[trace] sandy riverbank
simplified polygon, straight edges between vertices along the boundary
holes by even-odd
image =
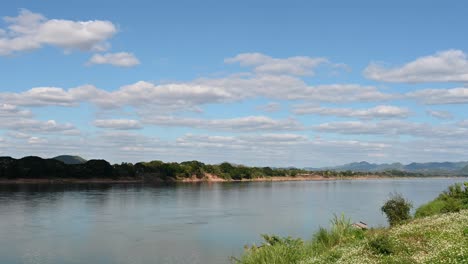
[[[198,178],[194,176],[190,178],[180,178],[165,182],[159,179],[153,180],[146,180],[143,178],[131,178],[109,179],[102,178],[86,179],[10,179],[12,180],[4,179],[0,179],[0,184],[118,184],[141,183],[198,183],[207,182],[211,183],[218,182],[273,182],[296,181],[324,181],[347,180],[360,180],[383,179],[402,179],[417,178],[415,177],[388,177],[376,175],[367,175],[348,177],[325,177],[320,175],[314,174],[300,175],[292,177],[293,176],[284,176],[266,177],[250,179],[234,180],[227,180],[214,175],[208,174],[202,178]],[[451,177],[437,176],[427,176],[423,177],[416,177],[419,178],[449,178]]]

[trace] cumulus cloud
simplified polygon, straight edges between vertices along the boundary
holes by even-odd
[[[424,162],[446,160],[453,161],[467,159],[466,146],[468,141],[466,137],[429,139],[421,138],[402,141],[393,139],[367,140],[352,139],[352,135],[348,135],[346,140],[334,139],[328,139],[324,137],[314,138],[298,134],[284,134],[278,133],[237,135],[229,136],[198,134],[190,134],[179,136],[174,140],[161,140],[157,137],[147,136],[131,131],[109,131],[101,131],[96,134],[74,138],[73,140],[58,136],[34,136],[48,141],[44,143],[28,144],[30,137],[20,138],[5,138],[0,143],[3,153],[19,157],[32,154],[47,157],[51,157],[65,153],[75,153],[88,159],[97,158],[104,158],[112,162],[131,162],[157,160],[171,161],[198,160],[208,163],[217,163],[228,161],[239,164],[262,166],[282,166],[317,167],[342,164],[359,160],[367,160],[371,162],[419,161]]]
[[[440,119],[446,120],[449,119],[453,119],[453,114],[447,111],[443,111],[427,110],[426,113],[428,115],[435,118]]]
[[[28,139],[28,143],[31,144],[43,144],[48,142],[47,139],[36,137],[31,137]]]
[[[257,110],[269,113],[278,112],[280,109],[281,111],[281,104],[280,104],[276,102],[270,102],[264,105],[261,105],[255,108],[257,109]]]
[[[109,64],[114,66],[123,67],[133,67],[140,64],[140,62],[133,54],[125,52],[121,52],[117,53],[111,53],[99,54],[95,54],[89,59],[88,63],[89,65],[98,64]]]
[[[141,129],[143,128],[138,120],[120,119],[109,119],[103,120],[105,119],[101,119],[99,120],[95,120],[93,124],[97,127],[101,128],[105,128],[121,130],[126,130]]]
[[[46,45],[54,46],[65,50],[102,51],[107,49],[109,45],[107,42],[117,31],[116,26],[109,21],[98,20],[82,21],[76,21],[60,19],[48,19],[42,15],[22,8],[17,17],[4,17],[4,20],[7,24],[7,28],[0,31],[0,55],[7,55],[18,52],[36,49],[40,48]]]
[[[464,104],[468,103],[468,88],[461,87],[463,88],[441,89],[425,89],[419,90],[412,92],[407,93],[406,96],[407,98],[414,99],[423,103],[432,105],[441,104]]]
[[[7,102],[19,106],[77,106],[80,102],[88,100],[96,100],[108,94],[104,90],[100,90],[93,86],[89,85],[86,85],[66,90],[66,89],[55,87],[36,87],[21,93],[5,92],[0,92],[0,102]]]
[[[141,81],[129,85],[123,86],[116,90],[110,91],[97,88],[91,85],[86,85],[69,89],[54,87],[37,87],[21,93],[10,93],[0,92],[0,103],[8,103],[20,106],[76,106],[80,103],[85,102],[92,103],[102,108],[120,108],[126,106],[132,106],[138,108],[144,108],[166,112],[174,111],[197,110],[199,106],[207,104],[234,102],[257,97],[263,97],[278,100],[305,100],[309,102],[329,102],[336,103],[385,101],[400,98],[400,95],[380,92],[376,87],[351,84],[338,84],[310,86],[297,78],[289,76],[262,75],[251,77],[230,76],[216,79],[199,79],[188,82],[157,84]]]
[[[468,130],[464,128],[459,128],[452,126],[436,126],[425,123],[416,123],[397,120],[387,120],[374,123],[370,122],[354,121],[324,123],[315,127],[315,130],[322,132],[345,134],[377,135],[388,135],[397,136],[406,135],[425,138],[442,138],[459,137],[466,138],[468,134]]]
[[[468,61],[467,56],[462,50],[446,50],[448,51],[437,52],[436,54],[419,58],[402,66],[392,68],[388,68],[382,65],[376,63],[372,63],[364,70],[364,74],[367,78],[379,81],[401,83],[399,82],[408,83],[443,82],[468,82]]]
[[[314,68],[329,61],[325,58],[313,58],[304,56],[300,56],[284,58],[275,58],[259,53],[243,53],[231,58],[225,59],[225,63],[231,64],[234,63],[238,63],[242,66],[246,66],[253,67],[256,73],[265,74],[284,74],[301,76],[310,75],[314,75]]]
[[[148,116],[143,119],[143,123],[161,126],[171,126],[190,127],[200,129],[232,131],[243,131],[247,132],[252,131],[287,131],[302,130],[303,126],[297,121],[293,119],[287,119],[277,120],[262,116],[252,116],[228,119],[210,119],[186,118],[170,116]]]
[[[458,121],[458,126],[468,128],[468,120],[464,120],[459,122]]]
[[[366,109],[340,108],[330,108],[322,107],[314,105],[298,105],[293,108],[293,113],[300,115],[315,114],[325,116],[353,117],[364,119],[383,118],[381,119],[396,118],[405,118],[409,116],[410,112],[408,109],[394,106],[384,105],[380,105],[372,108]]]
[[[18,136],[16,137],[30,137],[23,132],[44,133],[50,133],[75,134],[79,134],[78,129],[73,125],[68,123],[64,124],[58,123],[54,120],[43,121],[34,119],[34,116],[32,112],[28,110],[25,110],[14,105],[8,104],[0,104],[0,130],[6,130]]]
[[[31,117],[32,115],[31,111],[18,108],[17,106],[9,104],[0,104],[0,118],[16,118],[27,117]]]
[[[79,131],[74,125],[67,123],[64,124],[58,123],[54,120],[43,121],[39,120],[22,118],[10,118],[8,119],[2,119],[0,125],[0,129],[4,129],[22,132],[47,133],[53,133],[58,132],[71,135],[72,134],[78,134]]]

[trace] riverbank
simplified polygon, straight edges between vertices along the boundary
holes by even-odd
[[[396,179],[394,178],[403,179],[426,178],[451,178],[458,177],[462,178],[465,176],[430,176],[410,177],[406,176],[402,177],[396,176],[386,176],[370,174],[365,174],[358,176],[332,176],[326,177],[321,175],[315,174],[303,174],[295,176],[283,176],[261,177],[249,179],[242,179],[238,180],[230,179],[224,179],[212,174],[208,174],[202,178],[198,178],[194,176],[189,178],[182,178],[174,181],[177,182],[191,183],[206,182],[271,182],[294,181],[325,181],[348,180],[361,180],[384,179]]]
[[[198,178],[195,176],[188,178],[176,178],[178,179],[171,178],[168,180],[164,181],[158,178],[157,179],[141,177],[137,178],[128,177],[116,179],[101,178],[83,179],[70,178],[58,179],[57,178],[51,179],[32,179],[28,178],[22,179],[0,179],[0,184],[120,184],[143,183],[200,183],[231,182],[275,182],[298,181],[325,181],[348,180],[364,180],[387,179],[403,179],[426,178],[454,178],[454,176],[434,176],[412,177],[399,177],[393,176],[393,177],[377,175],[368,175],[345,177],[326,177],[315,174],[307,174],[295,176],[284,176],[262,177],[247,179],[236,180],[234,179],[224,179],[218,176],[211,174],[207,174],[202,178]],[[461,175],[460,178],[464,178]]]
[[[270,236],[265,237],[268,243],[258,247],[254,246],[248,249],[242,257],[233,263],[245,264],[290,263],[376,263],[465,263],[468,258],[468,232],[467,228],[468,218],[468,210],[463,210],[459,212],[442,214],[413,220],[408,223],[389,228],[379,228],[366,231],[352,228],[344,218],[336,218],[331,231],[322,230],[317,233],[312,241],[303,241],[299,239],[274,237]]]
[[[284,238],[276,236],[262,235],[265,242],[260,246],[248,247],[240,259],[232,259],[239,264],[260,264],[275,263],[279,264],[300,263],[419,263],[467,263],[468,254],[468,182],[451,185],[435,199],[419,207],[413,219],[409,214],[411,203],[402,198],[404,204],[397,198],[390,198],[381,209],[386,214],[391,226],[384,228],[368,228],[366,224],[362,225],[351,224],[351,220],[343,216],[339,217],[335,215],[330,229],[321,228],[313,235],[311,240],[294,239],[290,237]]]

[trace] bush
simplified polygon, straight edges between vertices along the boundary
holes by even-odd
[[[434,200],[428,203],[421,206],[416,210],[415,217],[424,217],[438,214],[454,212],[458,212],[463,209],[468,209],[468,182],[465,182],[463,188],[462,184],[456,184],[449,186],[447,190],[440,195]]]
[[[390,199],[381,207],[381,211],[386,214],[388,221],[391,226],[399,224],[407,220],[411,219],[410,211],[412,207],[412,203],[403,198],[401,194],[391,194]]]
[[[445,202],[440,200],[435,200],[431,202],[423,205],[419,207],[416,211],[415,216],[416,218],[425,217],[437,214],[441,212],[445,205]]]
[[[395,248],[393,243],[390,238],[387,234],[380,234],[375,237],[369,241],[369,246],[372,251],[377,254],[385,255],[389,255],[394,253],[395,252]]]

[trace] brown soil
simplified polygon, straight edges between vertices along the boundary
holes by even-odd
[[[176,179],[170,182],[194,183],[203,182],[269,182],[292,181],[320,181],[343,180],[359,180],[376,179],[395,178],[393,177],[386,177],[375,175],[368,175],[349,177],[325,177],[315,174],[302,174],[294,177],[290,176],[284,177],[277,176],[273,177],[266,177],[250,179],[234,180],[227,180],[212,174],[205,174],[204,178],[197,178],[195,175],[189,178],[184,178]],[[145,182],[152,183],[163,183],[163,181],[159,179],[154,179],[142,177],[143,178],[122,178],[114,180],[112,179],[99,179],[101,178],[93,179],[14,179],[10,180],[4,179],[0,179],[0,184],[55,184],[78,183],[141,183]],[[406,177],[397,177],[401,179]]]

